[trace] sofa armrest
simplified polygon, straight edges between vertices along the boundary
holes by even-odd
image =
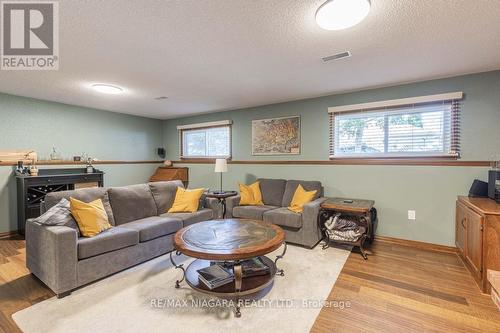
[[[222,208],[220,203],[218,199],[214,198],[206,198],[205,200],[204,207],[212,210],[212,218],[214,219],[219,219],[222,213]]]
[[[312,201],[304,205],[304,209],[302,214],[303,226],[304,227],[310,229],[317,228],[318,226],[317,220],[320,208],[321,203],[322,203],[327,200],[327,199],[323,197]]]
[[[226,218],[231,218],[234,216],[232,215],[233,209],[234,207],[239,206],[240,200],[241,200],[241,196],[239,195],[235,195],[237,196],[228,197],[226,200]]]
[[[47,285],[57,294],[61,294],[77,287],[77,230],[66,226],[44,226],[36,223],[31,220],[27,220],[25,233],[26,241],[26,264],[29,270]]]

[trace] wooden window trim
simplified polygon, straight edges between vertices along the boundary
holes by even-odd
[[[337,156],[338,157],[330,156],[328,160],[335,161],[333,160],[341,161],[345,161],[376,160],[381,161],[385,160],[389,161],[402,160],[410,160],[414,161],[423,160],[430,160],[434,161],[445,160],[458,160],[461,158],[457,155],[433,155],[411,156],[378,156],[370,155],[372,156],[360,157],[353,157],[345,156],[347,157]]]
[[[421,161],[436,160],[460,160],[461,156],[451,155],[431,155],[413,156],[407,155],[409,156],[377,156],[371,155],[366,157],[356,156],[348,156],[342,157],[338,156],[336,157],[330,155],[328,159],[331,161],[348,161],[353,160],[351,161],[370,160],[377,160],[381,161],[385,160],[390,161],[394,161],[399,160],[404,161],[409,160],[414,161],[423,160]]]
[[[191,158],[180,158],[180,162],[179,160],[178,163],[202,163],[200,164],[207,163],[215,163],[216,158],[217,159],[223,158],[225,157],[212,157],[194,158],[189,157]],[[233,160],[229,157],[228,158],[224,158],[229,162],[230,162]]]

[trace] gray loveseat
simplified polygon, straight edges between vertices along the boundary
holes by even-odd
[[[240,196],[231,197],[227,199],[227,208],[226,217],[245,218],[261,220],[278,225],[285,231],[286,241],[292,243],[304,246],[312,249],[321,239],[321,233],[318,227],[317,219],[321,203],[327,199],[323,197],[323,188],[320,181],[315,181],[287,180],[282,179],[259,179],[264,206],[239,206]],[[305,205],[303,213],[296,213],[287,209],[299,184],[307,191],[316,190],[317,192],[313,201]]]
[[[202,221],[212,219],[215,208],[202,208],[194,213],[166,213],[173,203],[177,187],[184,187],[180,181],[169,181],[110,188],[92,188],[50,193],[46,196],[45,209],[49,209],[62,199],[72,197],[87,202],[102,198],[110,223],[113,227],[91,238],[79,237],[78,229],[67,226],[44,226],[28,220],[26,224],[26,252],[28,269],[54,291],[60,297],[67,295],[71,290],[132,266],[169,252],[173,250],[173,237],[176,231],[185,226]]]

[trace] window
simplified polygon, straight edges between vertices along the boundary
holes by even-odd
[[[180,152],[181,158],[229,158],[231,155],[231,121],[222,121],[218,122],[214,122],[186,125],[176,127],[180,130]]]
[[[397,100],[362,104],[329,108],[330,118],[330,158],[386,157],[459,157],[460,149],[459,115],[460,107],[459,101],[462,97],[462,93],[452,93],[439,95],[427,96]]]

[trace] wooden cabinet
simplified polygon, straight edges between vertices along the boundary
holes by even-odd
[[[457,248],[463,253],[465,253],[465,249],[466,243],[465,245],[466,235],[466,229],[465,225],[466,221],[465,212],[466,212],[465,207],[462,203],[461,205],[457,200],[456,211],[456,231],[455,235],[456,243]]]
[[[41,213],[41,206],[45,199],[47,193],[59,191],[72,190],[84,187],[103,186],[104,182],[104,173],[96,168],[93,173],[87,173],[87,168],[66,168],[64,169],[39,169],[39,173],[36,177],[16,172],[18,213],[18,232],[23,235],[24,233],[26,219],[39,217]]]
[[[159,167],[151,177],[150,180],[151,182],[164,181],[177,180],[181,180],[186,188],[187,188],[189,181],[189,175],[187,167]]]
[[[482,247],[483,217],[480,215],[469,209],[470,210],[466,210],[466,219],[465,217],[466,225],[466,246],[465,257],[469,264],[472,269],[471,273],[477,278],[481,278],[480,277],[482,270]]]
[[[490,286],[487,280],[486,274],[488,269],[500,270],[500,205],[495,203],[493,200],[485,198],[479,198],[459,197],[456,204],[456,237],[455,242],[459,252],[460,256],[476,281],[482,292],[487,293],[490,291]]]

